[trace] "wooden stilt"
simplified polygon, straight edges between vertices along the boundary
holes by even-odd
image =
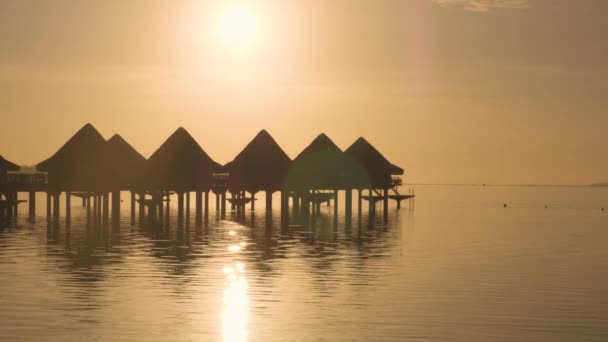
[[[71,227],[71,193],[70,191],[66,191],[66,227],[69,228]]]
[[[50,193],[48,192],[46,193],[47,197],[46,202],[47,220],[47,224],[51,225],[51,210],[52,198]]]
[[[136,221],[135,214],[136,216],[136,200],[135,196],[136,196],[134,191],[131,191],[130,194],[130,202],[131,220],[131,225],[134,226]]]
[[[208,222],[209,214],[209,191],[205,191],[204,196],[204,214],[205,222]]]
[[[165,221],[164,218],[164,191],[160,191],[156,196],[158,209],[158,225],[162,227],[163,226]]]
[[[109,225],[109,193],[105,192],[104,192],[102,196],[103,202],[103,225],[106,229]]]
[[[200,191],[196,191],[195,196],[195,221],[198,227],[202,222],[203,208],[203,193]]]
[[[352,194],[353,190],[352,189],[348,189],[346,190],[345,191],[345,221],[346,225],[350,225],[352,218]]]
[[[267,190],[266,193],[266,210],[268,211],[272,211],[272,191]]]
[[[166,193],[166,201],[165,220],[165,227],[168,229],[170,226],[170,209],[171,197],[171,193],[172,192],[168,191]]]
[[[145,206],[144,202],[145,198],[145,194],[144,192],[140,192],[138,195],[139,203],[139,224],[143,226],[145,214]]]
[[[32,191],[30,191],[29,194],[29,202],[28,200],[29,208],[29,215],[30,221],[33,221],[35,219],[36,203],[36,193]]]
[[[59,226],[60,208],[60,192],[55,192],[53,195],[53,224],[54,228]]]
[[[178,228],[183,228],[184,220],[184,194],[183,192],[179,192],[178,195]]]
[[[226,217],[226,191],[225,191],[221,193],[221,215],[222,219],[225,219]]]
[[[113,232],[118,232],[120,229],[120,209],[121,197],[119,189],[112,192],[112,228]],[[132,201],[131,205],[132,213],[132,223],[134,220],[134,194],[135,193],[131,192],[131,197]]]
[[[190,224],[190,191],[189,191],[185,193],[186,207],[185,209],[186,213],[185,224],[186,228],[189,228]]]
[[[217,213],[219,214],[221,209],[220,200],[221,194],[216,192],[215,194],[216,204],[215,206],[216,212]]]
[[[388,220],[388,216],[389,198],[389,193],[388,195],[389,190],[388,189],[384,189],[383,192],[383,213],[384,221],[386,221]]]
[[[252,192],[251,195],[251,209],[249,209],[253,212],[255,209],[255,197],[257,192]]]
[[[334,190],[334,218],[337,219],[338,215],[338,210],[339,204],[338,206],[339,198],[339,194],[338,190]]]

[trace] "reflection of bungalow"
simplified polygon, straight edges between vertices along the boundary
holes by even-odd
[[[10,171],[18,171],[20,170],[20,166],[16,165],[16,164],[9,161],[0,156],[0,186],[6,184],[7,178],[7,172]]]
[[[228,189],[233,192],[244,190],[254,194],[259,191],[267,191],[271,192],[283,190],[286,176],[289,171],[291,160],[267,131],[262,130],[255,137],[230,163],[226,164],[225,169],[229,174],[228,183]]]
[[[363,173],[355,171],[360,165],[345,155],[343,151],[328,137],[324,134],[321,134],[294,159],[291,169],[287,178],[287,187],[294,190],[330,190],[350,188],[355,184],[351,176]]]
[[[145,169],[146,163],[146,159],[118,134],[116,134],[107,141],[107,152],[112,165],[114,169],[112,184],[119,187],[122,190],[133,190],[141,184],[141,178]]]
[[[182,192],[189,191],[209,191],[213,185],[213,173],[220,171],[223,167],[211,159],[189,133],[183,128],[179,128],[170,136],[148,160],[147,165],[147,182],[150,190],[165,190]]]
[[[111,184],[109,183],[112,173],[112,166],[108,162],[106,150],[106,141],[96,129],[90,124],[87,124],[70,139],[50,158],[36,165],[37,171],[48,172],[48,185],[50,189],[55,191],[68,190],[103,192],[107,192]]]
[[[386,189],[393,187],[392,176],[404,175],[404,170],[403,169],[389,162],[381,153],[362,137],[361,137],[352,144],[345,152],[349,156],[358,162],[363,168],[365,172],[365,177],[359,177],[359,180],[366,179],[367,181],[357,187],[361,188]]]

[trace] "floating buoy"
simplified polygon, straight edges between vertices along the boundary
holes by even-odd
[[[507,206],[506,202],[504,205],[504,208],[508,207]]]

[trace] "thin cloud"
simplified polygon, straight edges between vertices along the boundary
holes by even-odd
[[[477,12],[486,12],[491,10],[502,9],[522,9],[529,8],[530,4],[529,0],[432,0],[436,3],[442,6],[452,6],[464,8],[464,9]]]

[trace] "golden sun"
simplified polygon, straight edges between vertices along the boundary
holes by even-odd
[[[217,31],[219,40],[228,47],[238,49],[250,48],[258,38],[259,30],[259,24],[257,15],[251,8],[244,4],[234,3],[225,7],[220,11],[217,22]]]

